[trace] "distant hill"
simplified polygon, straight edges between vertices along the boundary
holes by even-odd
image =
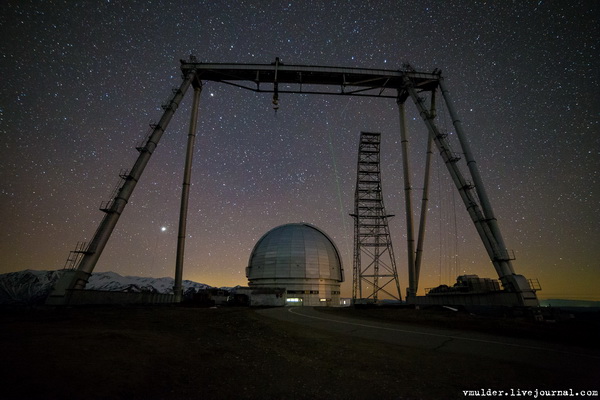
[[[11,273],[0,274],[0,304],[22,304],[27,305],[42,304],[48,296],[55,283],[62,275],[65,270],[51,271],[25,270]],[[113,272],[92,273],[86,288],[90,290],[99,290],[129,292],[150,292],[168,294],[173,293],[174,279],[168,277],[158,278],[123,276]],[[205,284],[184,280],[183,285],[184,292],[201,290],[212,287]]]

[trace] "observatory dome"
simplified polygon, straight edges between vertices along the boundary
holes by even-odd
[[[307,305],[311,306],[326,305],[339,305],[340,289],[340,284],[343,280],[343,270],[340,255],[333,241],[322,231],[313,225],[302,223],[294,223],[279,226],[269,231],[258,240],[251,254],[246,273],[250,287],[272,287],[287,288],[287,303],[291,305]]]

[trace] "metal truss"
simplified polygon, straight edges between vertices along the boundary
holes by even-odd
[[[278,57],[275,62],[270,64],[245,64],[201,63],[181,60],[181,68],[184,74],[190,71],[196,71],[198,79],[219,82],[257,92],[274,93],[274,97],[281,93],[336,95],[387,98],[397,99],[400,95],[402,101],[409,97],[404,90],[405,86],[404,77],[408,77],[416,89],[428,91],[437,87],[440,73],[437,69],[430,73],[418,72],[408,66],[403,70],[387,70],[323,66],[289,65],[282,63]]]
[[[355,194],[355,206],[353,216],[355,221],[354,230],[353,290],[352,298],[355,303],[359,299],[369,302],[377,302],[380,294],[385,294],[394,299],[401,300],[401,295],[399,281],[388,223],[388,219],[393,216],[386,214],[382,195],[380,161],[380,133],[361,132],[358,156],[357,179]]]

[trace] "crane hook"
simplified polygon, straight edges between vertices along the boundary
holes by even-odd
[[[278,84],[276,81],[274,84],[274,92],[272,101],[273,107],[276,113],[279,108],[278,86]]]

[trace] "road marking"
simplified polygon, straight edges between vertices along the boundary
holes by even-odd
[[[592,355],[591,354],[577,353],[544,347],[532,346],[489,340],[469,338],[464,337],[440,334],[394,328],[385,327],[359,323],[343,321],[320,317],[303,314],[294,310],[299,308],[291,307],[287,310],[293,314],[303,317],[349,325],[384,330],[413,334],[460,340],[490,344],[501,345],[536,350],[549,351],[559,353],[589,357],[591,358],[600,359],[600,356]]]

